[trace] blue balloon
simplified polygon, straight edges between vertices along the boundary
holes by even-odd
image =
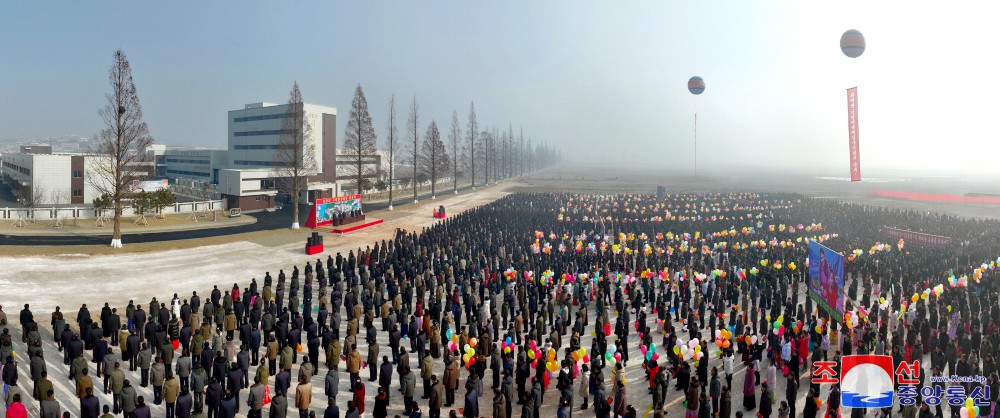
[[[695,95],[699,95],[704,92],[706,86],[704,81],[700,76],[695,76],[690,78],[688,82],[688,86],[689,92]]]
[[[840,40],[840,46],[843,53],[850,58],[856,58],[860,56],[864,53],[866,46],[866,41],[863,35],[860,31],[853,29],[845,31]]]

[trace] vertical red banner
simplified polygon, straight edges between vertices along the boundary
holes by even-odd
[[[852,182],[861,181],[859,142],[859,133],[857,108],[858,104],[857,87],[853,87],[847,90],[848,104],[848,120],[849,136],[850,158],[850,173]]]

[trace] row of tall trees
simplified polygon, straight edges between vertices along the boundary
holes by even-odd
[[[459,178],[467,178],[473,186],[516,177],[557,162],[558,152],[544,143],[533,145],[530,137],[525,139],[522,128],[516,138],[511,124],[506,131],[497,133],[497,129],[480,131],[474,103],[470,103],[464,134],[458,111],[453,112],[446,144],[436,121],[431,119],[422,135],[420,110],[416,97],[411,100],[405,127],[405,137],[400,135],[394,94],[389,100],[388,121],[384,146],[385,156],[389,160],[387,185],[391,210],[397,181],[404,178],[415,185],[425,178],[430,184],[432,199],[438,195],[438,182],[450,175],[452,191],[457,194]],[[374,176],[373,169],[365,160],[378,153],[378,141],[363,88],[357,85],[348,119],[341,155],[347,155],[356,190],[362,192],[377,184],[366,179]],[[408,165],[409,173],[398,173],[396,165]],[[417,203],[418,191],[413,186],[413,200]]]
[[[400,177],[396,170],[396,164],[409,164],[412,170],[413,198],[417,201],[417,179],[423,176],[430,181],[432,198],[436,197],[438,182],[451,175],[453,193],[457,193],[459,177],[467,177],[473,188],[524,174],[558,162],[559,152],[543,143],[533,145],[530,136],[526,141],[522,129],[516,140],[510,123],[506,132],[498,132],[496,128],[480,130],[474,103],[470,103],[464,134],[457,110],[453,112],[446,145],[436,121],[430,120],[421,138],[418,100],[414,96],[410,104],[405,139],[399,135],[395,101],[393,95],[389,100],[389,111],[385,150],[389,163],[388,178],[390,209],[393,203],[395,184]],[[142,165],[148,161],[147,150],[154,142],[143,117],[129,62],[123,51],[117,50],[109,73],[110,92],[106,94],[106,104],[99,112],[105,126],[90,152],[95,155],[95,162],[89,168],[89,180],[102,196],[107,196],[114,213],[112,247],[122,247],[120,225],[124,200],[132,198],[132,183],[149,175]],[[320,171],[310,123],[304,112],[304,102],[298,84],[293,83],[272,164],[277,177],[274,187],[293,198],[293,228],[298,228],[300,194],[307,189],[309,178]],[[378,141],[363,89],[358,85],[351,105],[341,152],[347,156],[349,172],[359,193],[371,188],[374,168],[368,161],[378,159]],[[335,150],[323,150],[326,158],[335,158]]]
[[[389,102],[387,138],[384,148],[389,159],[388,187],[390,202],[393,202],[395,185],[399,179],[407,179],[416,184],[418,179],[425,177],[430,183],[432,199],[438,194],[438,181],[450,175],[452,191],[457,194],[460,178],[466,178],[473,187],[520,176],[558,162],[559,154],[555,148],[543,143],[537,143],[533,147],[531,138],[524,139],[523,128],[515,140],[511,124],[506,133],[497,133],[496,129],[480,131],[474,103],[470,103],[464,133],[458,111],[453,111],[450,129],[446,131],[447,143],[443,139],[436,121],[430,120],[422,139],[420,135],[420,110],[415,96],[411,101],[406,124],[406,138],[401,138],[398,133],[395,96],[391,96]],[[396,163],[409,165],[412,172],[401,175],[395,170]],[[417,202],[417,187],[412,190],[414,202]]]
[[[474,103],[470,105],[464,134],[458,112],[453,112],[446,144],[436,121],[431,119],[422,133],[419,106],[416,97],[411,100],[405,127],[405,136],[400,136],[395,96],[390,96],[383,156],[388,158],[388,181],[372,181],[377,169],[370,163],[379,159],[378,139],[363,88],[358,84],[353,97],[339,154],[356,190],[360,193],[378,186],[387,186],[391,211],[397,183],[411,183],[414,202],[418,200],[417,184],[429,181],[432,199],[437,197],[439,182],[450,175],[453,193],[457,193],[460,178],[467,178],[473,187],[519,176],[557,162],[556,150],[544,144],[533,145],[530,136],[526,141],[522,129],[516,140],[510,123],[506,132],[480,131]],[[277,186],[282,193],[292,196],[294,219],[298,220],[298,204],[300,192],[308,185],[308,176],[315,174],[318,170],[313,147],[307,142],[311,131],[309,121],[304,117],[302,95],[296,82],[290,94],[287,114],[282,124],[281,137],[273,164],[280,176]],[[397,165],[409,166],[406,173],[398,172]],[[293,228],[299,227],[295,221]]]

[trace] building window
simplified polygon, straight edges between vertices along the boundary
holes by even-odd
[[[283,113],[281,114],[275,114],[254,116],[240,117],[233,118],[235,123],[253,121],[283,119],[287,117],[292,117],[297,115],[297,113]]]
[[[234,163],[235,165],[248,166],[259,166],[263,167],[282,166],[282,163],[278,162],[268,161],[259,161],[239,160],[235,160]]]
[[[271,144],[267,145],[234,145],[233,148],[235,150],[273,150],[289,148],[291,147],[287,144]]]
[[[73,196],[76,197],[80,197],[84,194],[83,193],[81,189],[74,189],[72,193]]]
[[[73,173],[73,178],[78,178],[82,177],[82,173],[81,170],[74,170]]]
[[[197,164],[209,164],[209,160],[205,159],[187,159],[167,158],[166,161],[168,163],[176,163]]]
[[[249,131],[236,131],[232,133],[234,137],[261,136],[269,136],[285,134],[294,134],[298,131],[295,129],[281,129],[277,130],[271,130]]]
[[[169,174],[202,177],[210,177],[209,173],[180,170],[171,170],[169,169],[165,171]]]

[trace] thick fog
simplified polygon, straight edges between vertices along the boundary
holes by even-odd
[[[457,109],[463,124],[471,101],[475,101],[481,126],[523,128],[526,136],[560,146],[570,163],[582,165],[641,165],[680,170],[693,168],[696,111],[700,170],[744,168],[847,176],[848,158],[846,88],[858,85],[862,174],[880,171],[953,175],[1000,174],[1000,167],[990,161],[996,142],[1000,31],[994,25],[1000,6],[990,1],[922,4],[860,1],[818,2],[635,2],[562,1],[498,3],[357,2],[156,4],[62,4],[57,7],[23,1],[8,6],[6,23],[0,26],[0,53],[6,63],[0,83],[0,139],[95,133],[101,128],[97,112],[107,88],[107,71],[114,49],[123,48],[130,57],[148,124],[158,143],[223,147],[226,141],[226,111],[257,101],[284,102],[292,82],[298,80],[306,101],[338,107],[344,122],[356,84],[364,86],[380,141],[384,136],[389,95],[406,104],[415,94],[421,108],[421,133],[432,119],[446,126]],[[858,59],[846,58],[839,49],[840,34],[851,28],[864,32],[868,50]],[[695,74],[704,78],[708,88],[697,98],[686,91],[686,80]],[[400,119],[405,121],[405,106],[399,106]]]

